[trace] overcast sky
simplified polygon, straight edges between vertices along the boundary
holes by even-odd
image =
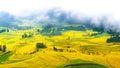
[[[103,14],[112,15],[115,19],[119,19],[120,21],[120,0],[0,0],[0,11],[6,11],[11,13],[12,14],[17,15],[21,15],[21,13],[24,13],[30,11],[44,10],[56,7],[59,7],[63,9],[63,10],[76,12],[77,13],[84,13],[88,15],[94,16],[95,15],[102,15],[100,14],[105,15]]]

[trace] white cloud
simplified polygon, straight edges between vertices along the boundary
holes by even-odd
[[[22,13],[25,13],[25,11],[43,10],[48,9],[55,7],[59,7],[65,10],[71,11],[79,13],[80,12],[90,15],[94,15],[105,14],[112,15],[114,18],[119,19],[120,19],[120,10],[119,6],[120,6],[119,2],[120,2],[119,0],[0,0],[0,11],[7,11],[13,14],[17,14],[18,15]]]

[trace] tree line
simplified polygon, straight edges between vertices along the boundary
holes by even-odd
[[[29,38],[33,37],[34,34],[31,32],[27,32],[23,34],[22,35],[22,39],[27,38]]]

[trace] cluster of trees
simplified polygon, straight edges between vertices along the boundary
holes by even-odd
[[[42,33],[40,34],[50,36],[57,35],[61,35],[61,29],[60,28],[55,26],[47,25],[48,26],[44,26],[42,30],[38,29],[37,28],[37,32]]]
[[[28,33],[24,33],[22,36],[22,38],[29,38],[33,36],[34,34],[30,32],[26,32]]]
[[[1,29],[0,32],[1,33],[5,32],[9,32],[9,29]]]
[[[37,28],[37,32],[40,32],[42,30],[38,29]]]
[[[54,25],[50,24],[47,25],[42,27],[44,28],[42,30],[38,29],[37,28],[37,32],[40,32],[41,34],[50,36],[57,35],[61,35],[63,31],[75,30],[76,31],[85,31],[87,29],[85,27],[80,25],[76,26],[75,25],[67,26],[58,26],[58,27]]]
[[[6,45],[2,45],[4,46],[0,45],[0,51],[5,52],[6,52]]]
[[[40,48],[47,48],[45,44],[40,42],[38,43],[36,43],[36,50],[34,50],[34,51],[29,53],[29,54],[33,54],[39,51]]]
[[[65,51],[70,52],[77,52],[74,50],[70,49],[70,47],[62,49],[63,48],[59,48],[59,49],[54,46],[53,45],[53,50],[57,52],[61,52]]]
[[[115,31],[111,30],[106,33],[108,33],[112,36],[106,40],[108,41],[106,41],[107,43],[114,42],[120,42],[120,32]]]
[[[115,30],[110,30],[106,32],[108,33],[112,36],[110,37],[119,37],[120,32],[114,31]]]
[[[43,43],[36,43],[36,51],[39,51],[40,48],[47,48],[45,44]]]
[[[74,25],[63,27],[64,31],[72,30],[79,31],[86,31],[86,27],[78,24],[77,26]]]

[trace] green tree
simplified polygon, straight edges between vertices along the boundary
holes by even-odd
[[[40,29],[37,29],[37,32],[40,32]]]
[[[3,50],[1,51],[6,52],[6,45],[3,45]]]
[[[57,51],[57,49],[54,45],[53,50],[56,51]]]
[[[0,51],[2,51],[2,46],[0,44]]]
[[[26,38],[27,36],[27,34],[25,32],[22,36],[22,38]]]
[[[46,48],[46,46],[42,43],[36,43],[36,48],[37,52],[40,48]]]
[[[6,29],[7,32],[9,32],[9,29]]]

